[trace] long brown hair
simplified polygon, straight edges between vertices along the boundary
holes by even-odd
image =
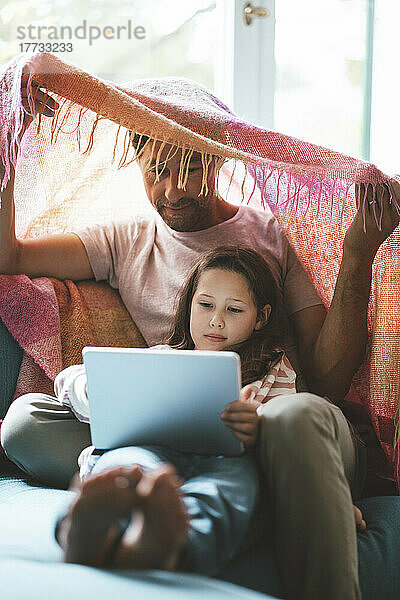
[[[248,339],[228,349],[238,353],[241,359],[242,377],[242,385],[246,384],[263,377],[280,358],[283,354],[281,340],[283,336],[278,333],[277,312],[277,288],[274,278],[266,261],[256,252],[249,248],[236,245],[218,247],[201,255],[189,274],[177,297],[175,316],[171,330],[165,343],[176,349],[194,349],[194,343],[190,334],[190,316],[192,300],[197,288],[201,274],[208,269],[220,269],[237,273],[245,277],[249,287],[249,291],[257,309],[257,318],[262,317],[262,310],[267,304],[271,305],[271,313],[266,323],[259,329],[254,331]]]

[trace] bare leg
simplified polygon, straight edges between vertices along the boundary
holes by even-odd
[[[99,567],[110,566],[142,569],[147,568],[174,569],[187,536],[187,516],[178,488],[178,483],[174,470],[168,466],[164,465],[156,470],[143,474],[138,466],[129,467],[119,467],[88,478],[85,482],[76,484],[77,497],[60,525],[58,536],[59,542],[64,551],[64,561],[83,564]],[[121,521],[129,524],[124,534],[121,530]]]

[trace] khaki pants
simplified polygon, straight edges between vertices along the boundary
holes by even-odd
[[[309,393],[274,397],[263,407],[260,446],[260,458],[267,481],[267,493],[272,506],[275,529],[275,547],[278,563],[288,598],[299,600],[340,600],[361,599],[358,578],[358,566],[355,522],[352,503],[361,493],[366,475],[366,450],[364,444],[348,423],[341,410],[329,401]]]
[[[360,599],[355,523],[352,502],[361,492],[365,475],[365,449],[349,425],[340,409],[325,399],[309,393],[298,393],[271,399],[263,408],[261,421],[260,460],[266,477],[268,506],[273,512],[276,534],[276,553],[282,578],[290,600],[341,600]],[[90,444],[89,426],[75,419],[71,411],[59,404],[55,398],[41,394],[29,394],[19,398],[11,405],[1,428],[2,444],[8,456],[24,471],[47,484],[65,487],[77,469],[77,459],[82,449]]]

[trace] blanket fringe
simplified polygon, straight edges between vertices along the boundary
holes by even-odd
[[[261,204],[264,209],[268,203],[275,210],[285,212],[290,211],[307,213],[312,202],[316,203],[318,216],[323,192],[325,197],[330,203],[331,220],[333,216],[335,199],[338,205],[339,221],[342,225],[345,205],[351,187],[348,182],[338,179],[327,180],[317,173],[308,172],[303,174],[289,171],[283,165],[269,164],[254,162],[212,154],[202,151],[200,155],[203,170],[200,195],[207,195],[209,191],[209,175],[210,165],[214,162],[217,190],[219,172],[224,163],[232,159],[233,167],[226,195],[228,200],[238,161],[244,165],[244,173],[241,183],[241,201],[245,201],[247,177],[253,177],[252,186],[247,199],[248,204],[258,189]],[[146,173],[151,167],[156,172],[156,182],[160,179],[169,160],[181,151],[178,178],[178,188],[186,189],[189,176],[190,162],[195,150],[168,139],[162,138],[154,132],[130,130],[119,123],[115,136],[111,162],[118,161],[117,169],[124,168],[141,158],[151,143],[151,148],[145,165],[140,165]],[[96,128],[104,116],[94,113],[72,101],[54,94],[58,106],[52,118],[50,143],[55,144],[60,133],[67,135],[75,134],[79,151],[83,154],[89,154],[93,148]],[[390,199],[400,215],[400,208],[389,181],[380,186],[370,183],[357,186],[356,197],[356,208],[362,206],[364,226],[366,232],[366,212],[371,207],[378,230],[382,229],[384,186],[389,191]],[[2,190],[10,177],[10,164],[15,166],[19,147],[18,134],[23,126],[24,110],[21,101],[14,100],[14,117],[11,129],[11,143],[1,158],[6,171],[0,186]],[[85,149],[81,151],[83,118],[89,114],[94,114],[93,120]],[[33,115],[35,99],[32,85],[33,69],[29,64],[25,66],[29,73],[27,85],[28,104]],[[70,130],[66,130],[65,126],[71,119],[71,115],[75,107],[79,107],[76,125]],[[20,98],[20,76],[14,79],[14,98]],[[131,142],[133,136],[139,136],[139,150],[136,151]],[[39,134],[42,120],[42,111],[38,113],[37,132]],[[166,145],[169,146],[167,157],[161,162],[161,155]],[[155,165],[151,166],[154,159],[156,142],[161,142],[155,157]],[[122,129],[126,130],[121,144],[120,135]],[[39,83],[35,90],[46,88]],[[144,137],[148,138],[142,146],[141,143]],[[46,90],[46,97],[50,95]]]
[[[190,160],[194,152],[194,148],[187,148],[182,144],[178,144],[168,139],[161,139],[155,132],[130,130],[119,124],[116,132],[111,159],[112,164],[118,159],[117,169],[124,168],[141,158],[150,143],[151,147],[146,164],[142,165],[144,172],[148,172],[154,159],[156,142],[161,142],[155,158],[154,170],[158,182],[165,169],[168,161],[181,151],[178,178],[178,188],[186,189],[190,166]],[[270,166],[242,162],[245,167],[240,189],[242,203],[246,198],[246,184],[248,176],[253,177],[252,189],[247,199],[248,204],[259,186],[261,193],[261,203],[265,207],[269,200],[265,192],[267,183],[274,173],[276,181],[276,198],[275,207],[288,208],[298,207],[300,199],[300,191],[305,185],[299,188],[294,194],[290,196],[291,180],[291,174],[288,180],[286,171]],[[75,134],[79,151],[83,154],[89,154],[93,148],[96,128],[101,120],[105,118],[99,114],[95,114],[84,151],[82,148],[82,129],[84,118],[88,113],[88,109],[72,101],[54,94],[54,98],[59,104],[52,117],[50,143],[55,145],[60,134],[67,135]],[[207,195],[209,191],[209,170],[214,158],[216,180],[217,190],[219,172],[224,163],[230,159],[223,156],[214,156],[207,152],[201,152],[202,176],[200,195]],[[6,163],[6,175],[3,179],[2,187],[9,178],[9,163],[16,164],[17,150],[15,144],[11,144],[12,152],[10,157],[6,156],[2,161]],[[27,86],[28,103],[33,114],[35,101],[34,92],[31,84],[33,72],[29,67],[29,80]],[[281,181],[286,179],[288,202],[279,202]],[[77,120],[72,129],[68,130],[64,127],[71,119],[71,115],[75,107],[79,107]],[[15,129],[19,130],[22,126],[23,111],[22,104],[19,113],[15,117]],[[228,196],[235,173],[238,159],[233,159],[233,168],[227,192]],[[134,135],[139,136],[138,152],[132,147],[131,140]],[[170,146],[167,157],[161,164],[161,154],[166,145]],[[40,132],[42,121],[42,109],[38,115],[37,133]],[[120,131],[125,128],[121,151]],[[145,136],[147,139],[141,148],[141,142]],[[37,90],[42,87],[39,81]],[[46,91],[46,97],[51,95]],[[258,176],[260,166],[261,176]]]

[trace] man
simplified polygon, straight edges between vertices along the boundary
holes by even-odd
[[[331,306],[327,314],[273,218],[243,206],[238,209],[224,201],[215,190],[215,164],[211,165],[208,174],[208,193],[200,194],[203,173],[200,157],[195,152],[191,160],[186,189],[178,188],[180,152],[167,161],[169,146],[164,147],[159,158],[162,167],[158,176],[153,160],[160,149],[160,143],[146,145],[139,160],[147,195],[157,214],[150,220],[33,240],[17,240],[14,233],[13,174],[2,196],[3,207],[0,214],[0,272],[73,279],[106,279],[117,288],[149,345],[159,341],[166,329],[176,291],[194,258],[203,250],[227,242],[234,243],[247,235],[249,244],[265,255],[279,282],[304,375],[310,389],[317,394],[303,393],[271,400],[263,411],[260,454],[267,480],[276,526],[277,557],[289,598],[360,598],[357,570],[357,552],[351,493],[355,497],[361,492],[362,477],[357,470],[357,445],[339,408],[321,396],[327,396],[337,402],[344,397],[363,358],[367,336],[366,319],[373,259],[380,245],[399,223],[398,215],[385,199],[382,230],[378,232],[371,208],[366,215],[367,232],[363,232],[363,216],[360,210],[346,234],[341,265]],[[26,471],[44,480],[61,482],[76,469],[76,459],[81,449],[89,444],[88,430],[50,397],[39,406],[26,395],[13,403],[2,427],[2,443],[8,455]],[[49,101],[44,113],[51,115],[55,105]],[[73,522],[75,535],[84,535],[77,522]],[[396,194],[400,200],[400,186],[394,183]],[[358,511],[356,519],[360,525],[363,519]],[[37,103],[44,99],[38,91]],[[46,422],[53,433],[46,433]],[[116,500],[120,493],[115,489]]]

